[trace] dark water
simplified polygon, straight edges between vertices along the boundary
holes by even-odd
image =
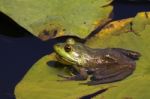
[[[14,95],[14,89],[16,85],[23,77],[26,73],[36,61],[45,55],[46,55],[52,52],[52,47],[57,41],[61,41],[65,39],[63,39],[55,40],[57,39],[50,40],[46,42],[43,42],[29,33],[29,32],[22,28],[17,24],[9,18],[1,13],[0,14],[0,99],[15,99]],[[145,11],[150,11],[150,4],[148,3],[143,3],[145,4],[140,3],[136,4],[132,3],[119,3],[113,2],[114,8],[112,12],[111,17],[114,20],[116,20],[131,17],[135,16],[138,12]]]
[[[112,2],[113,8],[112,15],[109,17],[113,19],[113,20],[117,20],[127,18],[134,17],[136,16],[138,12],[146,12],[150,11],[150,1],[146,0],[138,0],[141,2],[127,2],[127,0],[123,0],[125,2],[118,2],[122,0],[120,0],[114,0],[114,2]]]
[[[52,44],[51,45],[43,43],[43,42],[38,39],[34,37],[27,37],[17,38],[13,38],[2,36],[0,36],[0,73],[0,99],[8,99],[12,97],[15,86],[22,78],[29,69],[38,59],[47,54],[51,52]]]

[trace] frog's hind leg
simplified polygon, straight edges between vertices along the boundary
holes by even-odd
[[[134,60],[138,60],[141,55],[139,52],[128,50],[120,48],[111,48],[114,50],[118,51],[122,53],[128,57],[129,57]]]
[[[134,72],[132,71],[134,70],[129,69],[131,68],[127,68],[125,69],[112,74],[104,75],[105,76],[101,75],[94,75],[91,77],[91,81],[89,81],[86,83],[84,84],[91,85],[96,85],[100,84],[109,83],[122,80],[127,77]]]

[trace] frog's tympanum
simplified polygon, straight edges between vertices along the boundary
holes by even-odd
[[[141,55],[137,52],[120,48],[114,48],[96,49],[90,48],[82,43],[76,42],[72,39],[70,38],[64,43],[59,43],[53,46],[56,53],[56,58],[57,58],[59,62],[64,63],[62,64],[72,65],[78,73],[76,75],[68,77],[62,75],[60,76],[64,78],[67,80],[86,80],[88,77],[88,75],[92,75],[90,77],[90,81],[84,84],[93,85],[107,83],[108,83],[121,80],[132,74],[135,69],[136,65],[136,62],[134,61],[138,60]]]

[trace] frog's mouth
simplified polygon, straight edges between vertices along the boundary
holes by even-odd
[[[56,56],[55,54],[57,60],[61,63],[69,65],[75,64],[73,63],[75,62],[67,58],[65,58],[60,55],[59,56],[56,52]]]

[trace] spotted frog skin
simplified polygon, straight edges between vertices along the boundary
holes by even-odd
[[[57,43],[59,44],[54,45],[54,50],[56,54],[56,59],[57,57],[58,61],[64,64],[70,65],[73,66],[78,73],[76,75],[68,77],[62,75],[58,75],[68,80],[78,80],[76,81],[82,80],[86,80],[90,74],[90,81],[89,81],[84,84],[91,85],[95,85],[100,84],[113,82],[121,80],[127,77],[132,74],[135,69],[136,65],[136,62],[134,61],[138,60],[141,55],[137,52],[120,48],[114,48],[96,49],[90,48],[81,43],[75,41],[75,40],[71,38],[66,41],[67,42],[61,43]]]

